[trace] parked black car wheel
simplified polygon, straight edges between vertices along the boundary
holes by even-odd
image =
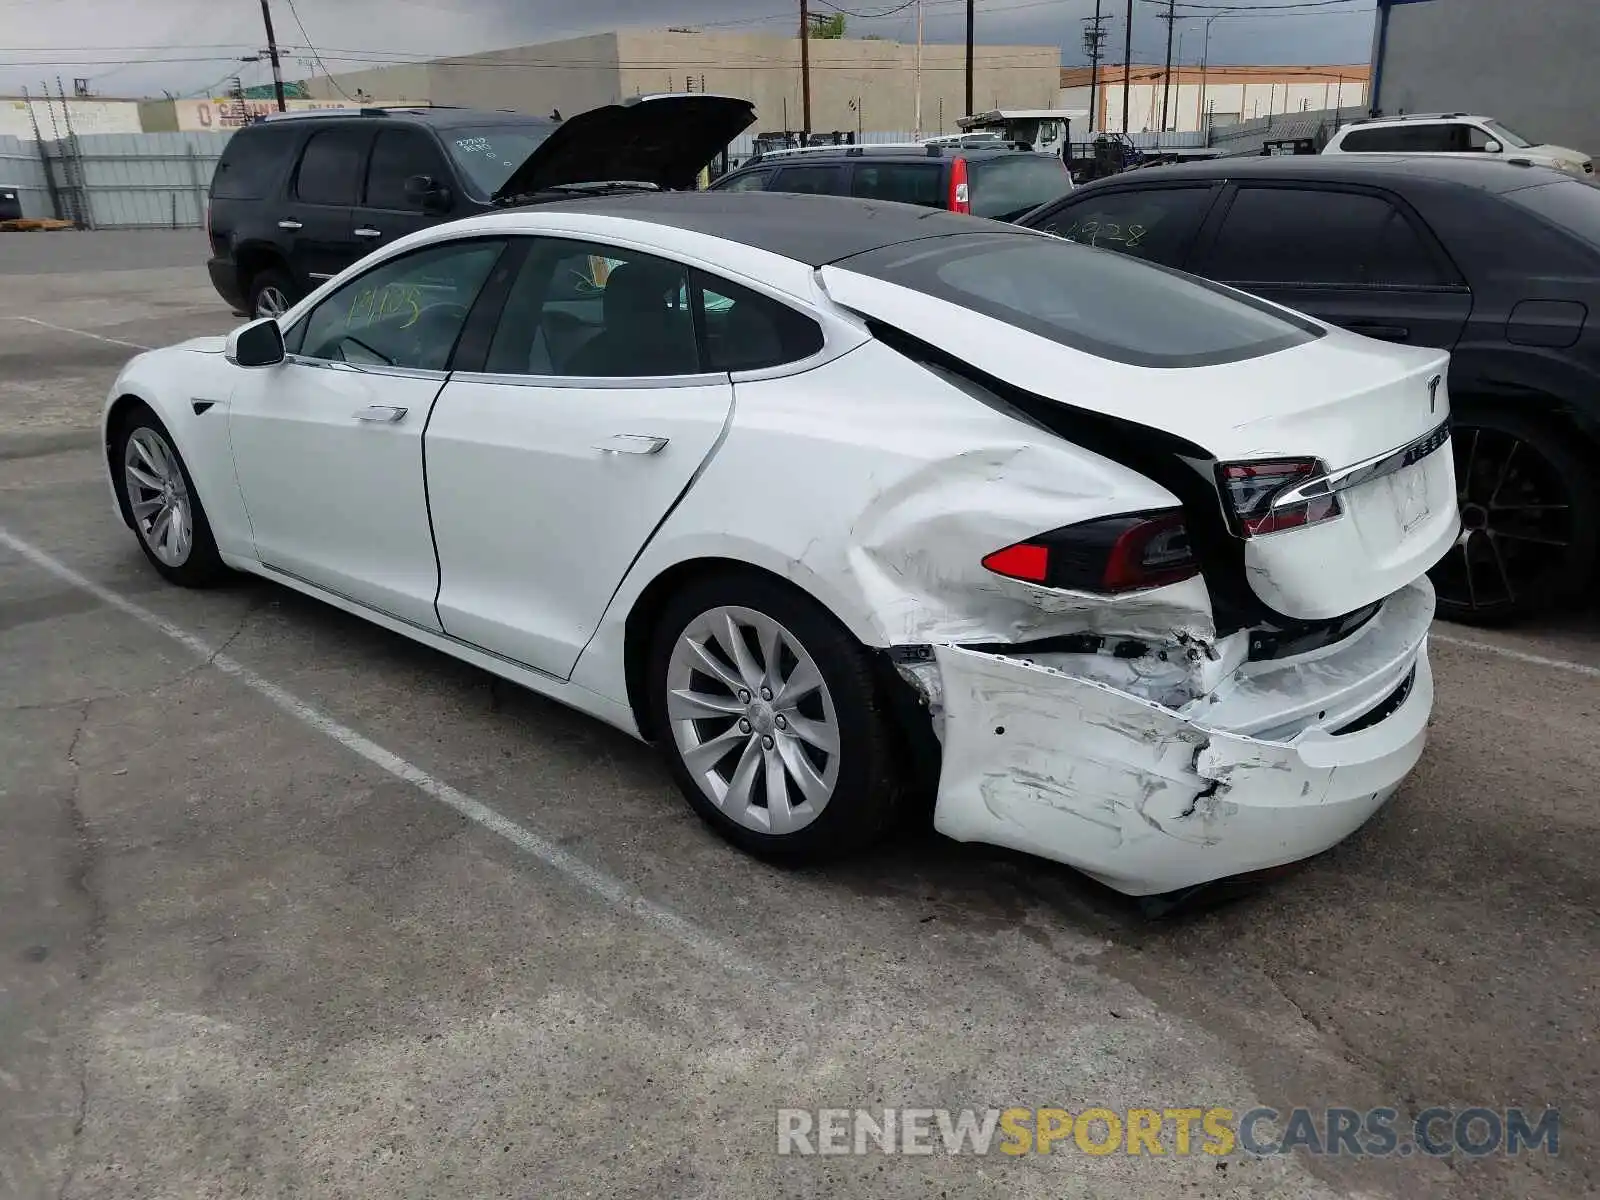
[[[276,268],[267,268],[257,273],[251,280],[249,287],[249,307],[252,318],[277,317],[288,311],[298,297],[292,281],[286,273]]]
[[[1490,625],[1550,609],[1578,595],[1595,576],[1600,539],[1600,500],[1586,456],[1574,448],[1572,436],[1541,416],[1502,409],[1468,409],[1455,416],[1453,442],[1462,527],[1457,543],[1430,574],[1437,592],[1439,617],[1467,624]]]

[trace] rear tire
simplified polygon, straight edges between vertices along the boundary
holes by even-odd
[[[252,319],[281,316],[298,300],[298,292],[292,280],[286,272],[276,267],[267,267],[256,273],[249,282],[247,298],[249,311]]]
[[[895,820],[904,792],[887,705],[875,685],[870,655],[823,607],[785,584],[753,574],[727,573],[694,581],[667,603],[652,640],[646,676],[660,745],[676,783],[695,812],[725,838],[755,856],[789,861],[816,860],[859,850],[883,835]]]
[[[139,545],[155,569],[170,582],[184,587],[205,588],[224,581],[230,573],[221,560],[208,520],[191,477],[166,427],[149,407],[140,403],[128,411],[119,426],[112,449],[119,496],[132,523]]]
[[[1469,625],[1497,625],[1556,608],[1583,593],[1600,566],[1600,495],[1593,482],[1595,454],[1553,420],[1541,414],[1469,405],[1456,411],[1452,436],[1463,531],[1460,539],[1430,573],[1437,595],[1440,618]]]

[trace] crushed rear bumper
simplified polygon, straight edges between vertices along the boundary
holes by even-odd
[[[935,647],[941,693],[943,757],[934,826],[953,839],[1002,845],[1068,864],[1128,895],[1154,895],[1301,859],[1325,850],[1357,830],[1393,793],[1421,756],[1434,693],[1425,640],[1433,612],[1433,592],[1425,579],[1388,598],[1377,615],[1349,639],[1298,658],[1244,667],[1214,692],[1176,710],[1026,659],[950,646]]]

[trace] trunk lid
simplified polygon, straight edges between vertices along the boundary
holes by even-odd
[[[1175,436],[1190,444],[1185,459],[1208,479],[1221,505],[1224,499],[1214,474],[1219,464],[1295,458],[1318,459],[1338,493],[1341,515],[1315,524],[1234,540],[1250,590],[1266,607],[1295,620],[1322,620],[1349,613],[1389,595],[1423,575],[1448,550],[1458,532],[1453,463],[1447,436],[1446,352],[1398,347],[1311,324],[1297,315],[1250,300],[1256,312],[1283,313],[1292,327],[1313,332],[1292,344],[1224,362],[1168,368],[1104,357],[945,299],[835,265],[821,268],[818,281],[834,302],[957,357],[988,376],[1066,407]],[[1163,280],[1191,281],[1117,256],[1093,252],[1097,259],[1114,258]],[[1117,307],[1112,288],[1096,289],[1093,302]],[[1137,359],[1137,347],[1122,346],[1111,352]],[[928,238],[926,256],[938,254]],[[1138,321],[1137,303],[1127,316]]]
[[[711,159],[755,121],[754,107],[747,99],[703,94],[641,96],[582,112],[564,121],[509,177],[491,198],[497,201],[565,185],[616,182],[646,183],[665,189],[690,188]]]

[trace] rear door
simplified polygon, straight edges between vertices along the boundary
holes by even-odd
[[[1420,218],[1397,197],[1376,190],[1301,182],[1274,184],[1248,182],[1232,188],[1186,269],[1253,293],[1363,335],[1400,344],[1449,350],[1456,344],[1471,310],[1471,291]]]
[[[451,179],[441,151],[428,133],[415,127],[391,126],[378,129],[369,158],[361,202],[353,212],[352,235],[367,253],[408,234],[449,219],[451,213],[425,211],[421,198],[407,194],[407,180],[426,175],[437,183],[447,185]]]
[[[312,288],[354,263],[369,250],[352,236],[353,211],[358,200],[373,133],[372,128],[344,124],[314,130],[302,148],[281,214],[276,218],[291,265],[303,287]]]

